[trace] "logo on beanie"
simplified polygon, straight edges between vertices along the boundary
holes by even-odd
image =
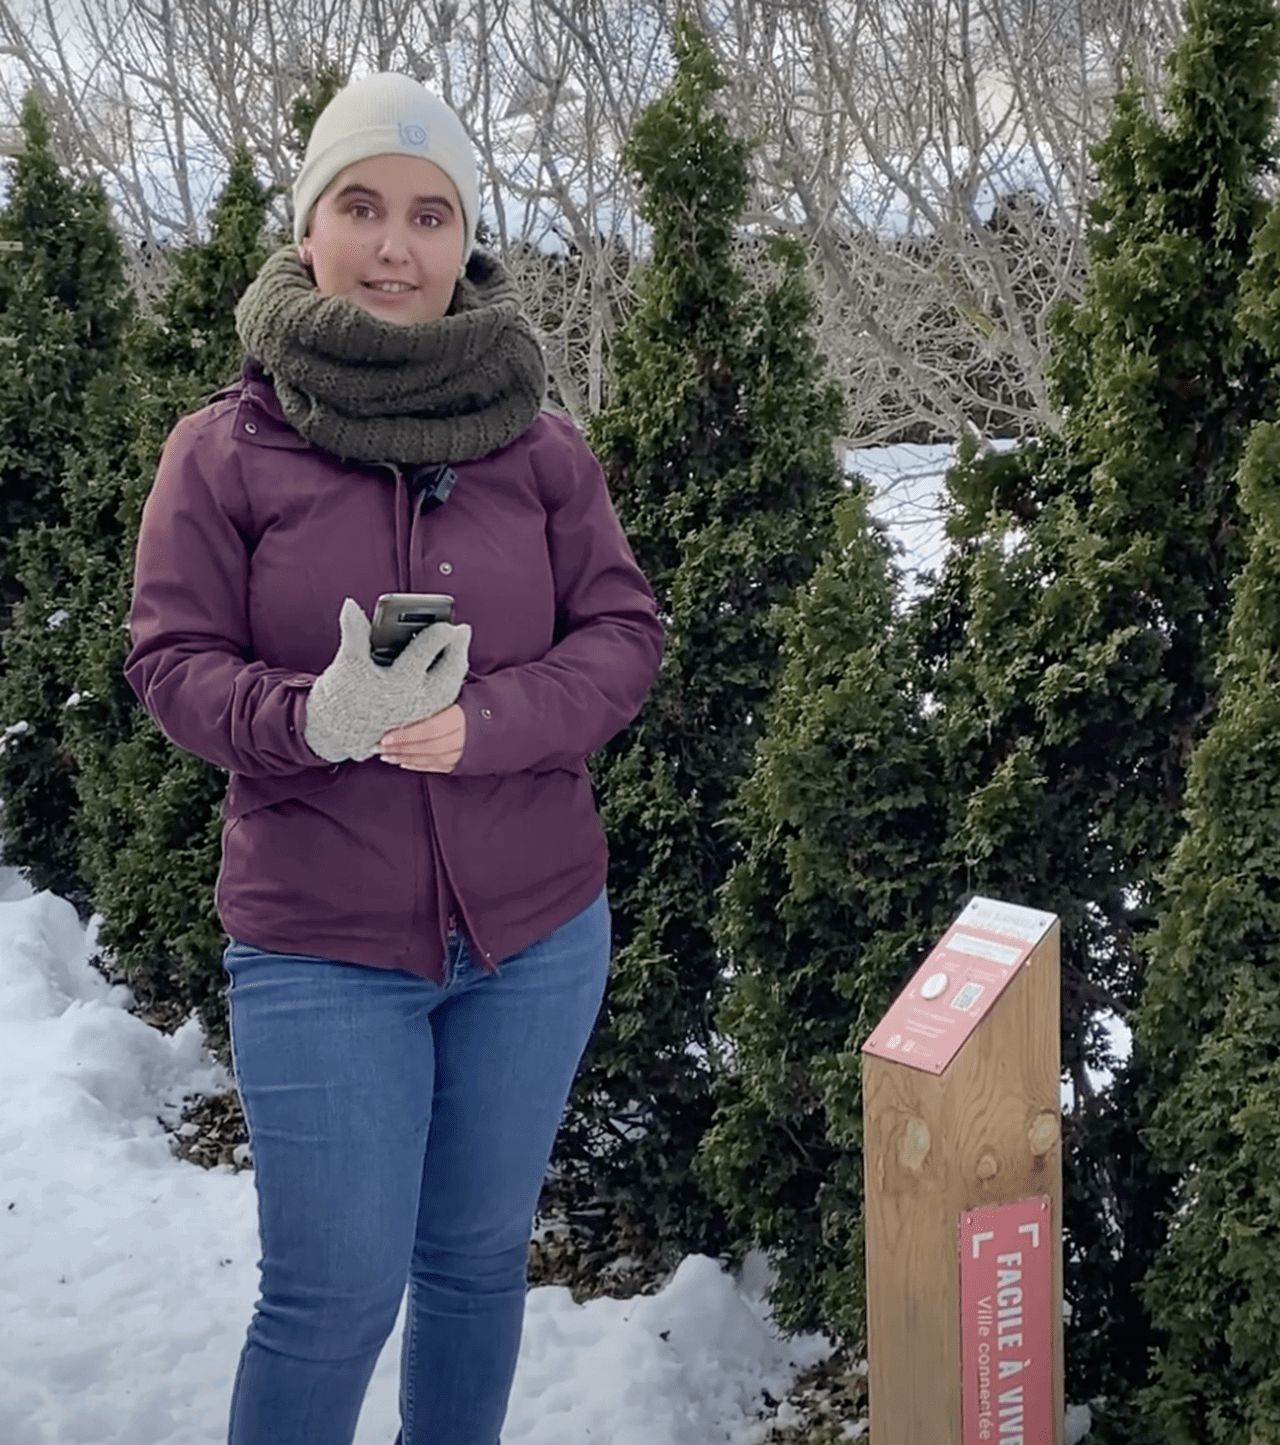
[[[401,121],[398,128],[401,143],[407,147],[421,149],[427,146],[429,137],[427,129],[422,124],[412,121]]]

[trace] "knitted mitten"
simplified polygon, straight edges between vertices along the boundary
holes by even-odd
[[[341,643],[334,659],[313,684],[307,702],[303,736],[313,751],[328,761],[365,760],[377,753],[379,740],[386,731],[437,713],[455,702],[466,672],[471,629],[467,624],[434,623],[415,635],[390,666],[376,665],[369,651],[370,624],[359,605],[348,597],[340,612]]]

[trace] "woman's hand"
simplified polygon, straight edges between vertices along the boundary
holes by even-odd
[[[466,718],[461,706],[454,704],[436,714],[388,731],[381,737],[379,752],[382,761],[417,771],[447,773],[455,767],[463,752],[466,735]]]

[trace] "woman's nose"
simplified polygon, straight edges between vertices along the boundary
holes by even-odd
[[[378,258],[391,261],[402,261],[407,259],[409,252],[406,238],[401,227],[391,224],[382,229],[377,250]]]

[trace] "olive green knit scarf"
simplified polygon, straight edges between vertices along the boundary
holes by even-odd
[[[236,308],[237,333],[250,356],[270,375],[286,419],[307,440],[348,460],[441,464],[485,457],[516,439],[536,418],[545,396],[546,369],[536,337],[520,311],[516,285],[497,259],[474,251],[446,316],[434,321],[400,326],[378,319],[343,297],[321,297],[294,247],[286,245],[268,259]]]

